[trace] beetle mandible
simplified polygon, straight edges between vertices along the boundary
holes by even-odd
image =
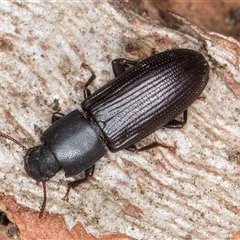
[[[75,110],[66,115],[55,113],[52,119],[53,125],[46,130],[41,137],[43,144],[28,149],[15,139],[8,135],[0,133],[1,137],[9,139],[23,148],[26,152],[24,159],[25,170],[30,177],[43,184],[44,198],[39,217],[42,218],[46,203],[46,182],[63,168],[66,179],[85,170],[85,178],[68,183],[66,199],[71,189],[91,178],[93,174],[95,162],[105,155],[106,147],[111,151],[116,152],[123,149],[135,151],[140,151],[159,146],[172,148],[156,142],[138,149],[135,144],[161,127],[174,128],[181,128],[187,123],[187,109],[200,95],[208,82],[209,66],[202,54],[189,49],[172,49],[152,56],[140,62],[136,62],[121,58],[114,60],[112,65],[115,78],[92,94],[90,92],[88,87],[95,78],[95,74],[88,65],[83,65],[91,72],[91,76],[84,87],[84,100],[81,105],[83,111]],[[183,113],[183,121],[174,119]]]

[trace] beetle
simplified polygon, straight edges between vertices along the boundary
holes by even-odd
[[[156,142],[138,149],[135,144],[161,127],[174,128],[181,128],[187,123],[187,109],[200,95],[208,82],[209,72],[209,65],[203,55],[193,50],[187,49],[173,49],[153,55],[143,61],[137,62],[121,58],[115,59],[112,63],[113,70],[115,77],[105,85],[92,94],[88,87],[96,77],[92,69],[88,65],[82,64],[91,72],[91,76],[84,87],[84,100],[81,104],[82,112],[77,109],[66,115],[55,113],[52,118],[53,124],[45,131],[41,137],[42,144],[28,149],[15,139],[1,132],[1,137],[7,138],[22,147],[26,152],[24,159],[25,170],[30,177],[43,184],[44,198],[39,217],[41,218],[46,204],[46,182],[63,168],[66,179],[85,170],[85,177],[81,179],[68,183],[67,192],[65,196],[67,200],[70,189],[90,179],[94,172],[94,165],[106,152],[106,146],[112,153],[125,149],[132,151],[141,151],[160,146],[174,150],[170,147]],[[183,121],[174,119],[183,113]]]

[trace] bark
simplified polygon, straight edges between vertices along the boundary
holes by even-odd
[[[211,67],[209,82],[201,97],[188,110],[188,121],[182,130],[161,129],[142,141],[143,145],[155,141],[176,147],[175,153],[163,148],[158,148],[135,154],[125,151],[114,153],[107,152],[106,156],[96,163],[95,175],[93,179],[70,192],[69,203],[62,200],[66,191],[66,183],[74,179],[65,179],[64,173],[60,172],[46,183],[48,197],[46,211],[42,220],[37,219],[42,200],[42,186],[27,176],[23,164],[24,153],[19,147],[4,139],[0,139],[0,179],[2,195],[0,209],[7,213],[10,220],[16,223],[20,231],[20,239],[62,239],[85,239],[91,235],[105,239],[229,239],[240,227],[239,211],[240,207],[239,197],[240,193],[239,180],[240,164],[239,141],[240,123],[239,119],[240,105],[240,85],[239,62],[240,44],[232,38],[200,29],[186,20],[177,17],[177,21],[182,21],[186,29],[192,29],[191,35],[165,27],[158,21],[139,15],[130,9],[130,1],[94,1],[54,3],[0,2],[0,54],[1,58],[0,71],[1,80],[0,99],[0,130],[15,138],[28,147],[39,144],[42,132],[51,125],[51,115],[56,111],[67,113],[79,107],[83,97],[83,87],[90,74],[86,69],[80,67],[82,63],[89,64],[98,77],[91,86],[92,93],[113,78],[111,60],[121,57],[139,61],[154,52],[175,48],[189,48],[201,52],[207,59]],[[105,235],[109,233],[126,235]]]

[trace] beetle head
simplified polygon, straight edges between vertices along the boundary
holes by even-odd
[[[16,144],[23,149],[26,153],[24,160],[25,169],[29,176],[36,180],[37,181],[41,181],[43,186],[43,193],[44,197],[43,201],[39,215],[39,218],[42,218],[45,208],[47,199],[46,190],[46,181],[50,179],[52,177],[60,170],[60,166],[58,165],[56,160],[49,148],[45,145],[40,145],[29,149],[19,142],[19,141],[7,134],[0,132],[0,137],[7,139],[11,141]]]
[[[57,173],[61,168],[58,164],[54,156],[50,150],[46,145],[41,145],[28,149],[24,158],[24,161],[25,169],[28,175],[32,178],[37,181],[47,181]]]

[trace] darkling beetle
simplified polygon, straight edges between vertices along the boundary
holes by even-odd
[[[156,54],[140,62],[136,62],[121,58],[113,61],[112,66],[116,77],[91,95],[88,87],[95,78],[95,73],[86,65],[82,65],[91,72],[91,76],[84,87],[84,100],[81,105],[83,111],[75,110],[66,115],[55,113],[52,119],[53,125],[46,130],[41,137],[43,144],[28,149],[15,139],[8,135],[0,133],[1,137],[9,139],[23,148],[26,152],[24,159],[25,169],[29,176],[43,184],[44,194],[44,200],[40,211],[39,218],[43,215],[46,203],[46,182],[63,168],[66,179],[85,170],[85,177],[69,183],[65,197],[67,200],[70,189],[86,181],[92,177],[94,170],[94,164],[106,153],[105,146],[113,153],[123,149],[134,151],[141,151],[159,146],[175,149],[156,142],[140,148],[135,147],[135,144],[161,127],[174,128],[181,128],[187,123],[187,109],[200,95],[208,82],[209,66],[203,55],[195,51],[187,49],[175,49]],[[183,121],[174,119],[183,112]]]

